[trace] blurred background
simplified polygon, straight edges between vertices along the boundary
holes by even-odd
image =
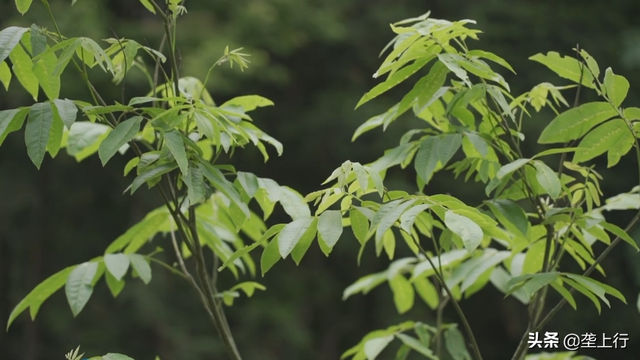
[[[450,20],[475,19],[483,33],[474,46],[502,55],[516,70],[518,77],[500,69],[516,95],[545,80],[562,86],[567,83],[528,57],[540,52],[557,51],[566,56],[578,44],[598,60],[602,70],[609,66],[630,80],[631,88],[625,106],[640,106],[640,2],[633,0],[587,1],[429,0],[221,0],[213,1],[187,1],[188,14],[180,19],[178,34],[183,74],[203,78],[209,66],[221,56],[225,46],[246,48],[252,62],[248,70],[217,68],[208,86],[217,104],[237,95],[259,94],[274,100],[276,107],[260,109],[252,115],[259,126],[284,144],[285,154],[264,164],[257,149],[239,150],[230,161],[240,170],[273,179],[304,194],[316,190],[331,171],[347,159],[367,164],[398,143],[400,135],[417,123],[407,117],[395,122],[385,133],[376,129],[351,144],[351,136],[359,124],[395,104],[407,89],[406,85],[353,112],[357,100],[379,81],[371,78],[381,61],[377,56],[393,35],[388,24],[432,10],[432,17]],[[122,178],[122,169],[132,154],[114,157],[103,169],[96,155],[79,163],[62,152],[54,161],[48,157],[38,172],[27,156],[22,132],[11,133],[0,150],[0,315],[3,330],[12,308],[38,283],[64,267],[101,255],[108,244],[160,203],[155,192],[140,190],[133,196],[121,194],[133,178]],[[359,295],[342,302],[342,291],[361,276],[387,268],[387,257],[376,259],[370,246],[360,267],[356,263],[358,246],[348,230],[329,259],[314,244],[299,268],[290,260],[278,263],[261,282],[268,288],[249,299],[239,299],[227,314],[245,360],[335,360],[369,331],[412,319],[431,322],[435,315],[417,299],[415,308],[401,317],[396,314],[391,292],[385,284],[364,297]],[[74,320],[62,290],[44,304],[34,323],[24,312],[7,332],[0,330],[0,360],[63,359],[63,355],[80,344],[89,357],[113,351],[128,354],[137,360],[218,359],[227,358],[199,302],[185,282],[156,267],[149,287],[137,279],[129,280],[123,292],[114,300],[102,280],[82,313]],[[616,248],[604,263],[608,282],[626,295],[628,306],[612,298],[612,309],[604,308],[600,316],[587,298],[577,295],[579,313],[566,306],[544,330],[565,333],[629,333],[628,349],[580,351],[599,359],[636,359],[640,348],[640,316],[636,306],[640,285],[640,255],[624,245]],[[79,0],[72,8],[69,1],[49,0],[64,35],[95,38],[124,37],[158,48],[162,34],[162,23],[134,0]],[[506,299],[491,285],[461,304],[476,333],[485,360],[508,360],[526,326],[526,308],[511,297]],[[605,198],[631,189],[637,182],[637,168],[632,152],[614,169],[607,169],[603,156],[599,160]],[[440,173],[426,189],[427,194],[450,193],[473,205],[482,200],[483,187]],[[53,27],[41,3],[36,0],[27,16],[20,16],[11,0],[0,0],[0,29],[12,25]],[[527,121],[525,154],[535,154],[538,134],[554,115],[544,111]],[[11,91],[0,90],[0,110],[31,104],[32,100],[14,79]],[[70,70],[63,75],[62,98],[87,99],[85,87]],[[413,171],[389,171],[386,187],[415,190]],[[96,71],[91,79],[106,99],[120,100],[120,88]],[[145,95],[148,90],[140,73],[132,70],[126,82],[125,98]],[[623,227],[634,214],[620,211],[608,219]],[[284,212],[275,212],[268,224],[287,221]],[[224,289],[234,282],[227,272],[220,278]],[[445,312],[445,321],[459,322],[453,310]],[[154,245],[166,246],[166,240],[160,238]],[[582,101],[593,100],[593,94],[585,94]],[[579,271],[569,260],[567,270]]]

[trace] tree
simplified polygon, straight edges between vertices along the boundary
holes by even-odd
[[[412,352],[431,359],[482,359],[481,351],[459,303],[490,283],[528,306],[530,323],[512,359],[525,359],[528,341],[566,302],[576,309],[575,290],[592,300],[599,312],[607,294],[626,301],[619,291],[590,277],[605,255],[622,240],[639,249],[628,233],[640,218],[639,212],[625,230],[605,220],[604,212],[640,207],[635,198],[640,186],[601,203],[600,174],[586,162],[606,153],[610,168],[634,148],[640,156],[635,121],[640,120],[640,108],[621,108],[630,83],[608,68],[602,77],[597,63],[585,50],[575,49],[575,59],[551,52],[530,57],[574,84],[560,87],[544,82],[518,97],[512,97],[508,83],[488,63],[514,71],[506,61],[491,52],[470,49],[466,41],[479,39],[469,20],[452,22],[430,18],[428,14],[391,25],[397,35],[386,48],[392,50],[373,77],[388,77],[361,98],[357,108],[429,67],[399,103],[362,124],[352,139],[380,126],[384,129],[410,110],[425,126],[408,131],[396,146],[370,165],[346,161],[322,184],[334,184],[304,197],[289,187],[218,162],[219,158],[251,143],[269,160],[264,142],[282,152],[282,145],[252,124],[248,112],[273,103],[257,95],[236,97],[218,107],[205,88],[212,70],[225,62],[244,68],[248,62],[241,50],[226,51],[202,80],[180,77],[175,34],[177,17],[187,12],[178,0],[170,0],[164,9],[152,0],[140,0],[148,10],[163,18],[168,53],[168,70],[161,65],[167,61],[163,53],[128,39],[109,39],[107,50],[89,38],[67,38],[34,25],[30,28],[10,27],[0,31],[0,79],[7,89],[13,75],[34,98],[35,105],[0,112],[0,144],[8,134],[21,129],[26,119],[25,140],[30,158],[38,168],[47,152],[54,158],[62,147],[79,161],[97,152],[104,166],[116,153],[131,150],[137,155],[125,166],[125,176],[135,168],[137,176],[128,189],[133,193],[144,184],[156,189],[165,202],[107,247],[104,256],[62,270],[38,285],[11,313],[8,325],[28,307],[34,319],[43,301],[63,285],[74,316],[82,310],[103,275],[114,297],[122,290],[128,269],[147,284],[151,279],[150,262],[164,267],[191,283],[233,360],[241,358],[222,309],[243,291],[249,296],[264,286],[250,280],[221,293],[217,288],[217,272],[227,269],[238,278],[241,272],[255,275],[256,267],[250,252],[262,247],[260,266],[263,277],[274,264],[290,255],[298,265],[315,239],[328,257],[347,226],[362,245],[358,261],[372,238],[377,257],[385,253],[391,262],[387,270],[360,279],[344,291],[344,299],[388,282],[399,314],[414,307],[416,294],[439,315],[437,324],[409,321],[370,333],[342,356],[372,360],[381,354],[395,338],[401,341],[395,359],[405,359]],[[108,105],[91,84],[88,68],[97,66],[112,76],[117,85],[134,68],[146,74],[151,91],[148,95]],[[423,193],[426,186],[438,171],[448,171],[485,184],[486,200],[473,207],[451,195]],[[557,115],[539,136],[538,144],[566,144],[528,157],[522,152],[522,125],[532,109],[538,111],[549,106]],[[59,98],[60,75],[71,62],[86,83],[94,103]],[[414,163],[417,192],[386,189],[383,182],[387,170],[398,165],[403,169]],[[178,262],[169,265],[154,257],[162,248],[146,255],[138,252],[155,234],[166,234]],[[278,202],[293,221],[266,227],[266,221]],[[457,311],[464,334],[456,324],[443,324],[441,314],[449,303]],[[545,314],[544,309],[550,287],[564,299]],[[581,275],[560,270],[568,256],[585,270]],[[395,259],[398,235],[414,256]],[[582,89],[593,89],[602,100],[580,104]],[[153,76],[137,53],[141,50],[155,61]],[[591,245],[598,240],[610,245],[597,259]],[[554,170],[541,158],[560,155],[558,170]],[[208,275],[205,248],[213,251],[213,273]],[[571,108],[560,91],[577,89]],[[571,352],[548,355],[549,359],[578,358]],[[252,198],[261,207],[262,217],[248,209]],[[108,360],[128,358],[118,353],[97,357]],[[28,11],[30,2],[17,2],[20,13]],[[89,121],[76,121],[79,108]],[[40,87],[48,100],[37,103]],[[66,356],[70,360],[78,358],[78,349]],[[195,273],[186,261],[192,257]],[[461,149],[464,157],[454,162]],[[312,215],[308,202],[317,208]],[[165,81],[158,85],[161,72]]]

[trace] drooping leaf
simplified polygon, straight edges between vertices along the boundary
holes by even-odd
[[[640,251],[640,249],[634,240],[627,234],[625,230],[613,224],[604,221],[600,223],[601,226],[626,242],[632,246],[638,251]]]
[[[293,221],[285,226],[282,230],[278,236],[278,247],[280,255],[283,259],[287,257],[291,252],[297,244],[300,239],[308,229],[313,222],[313,218],[310,217],[306,218],[301,218]]]
[[[0,145],[2,144],[9,133],[19,130],[22,126],[26,117],[30,110],[29,108],[16,108],[18,109],[4,110],[0,111]]]
[[[343,230],[342,221],[342,216],[341,211],[337,210],[329,210],[323,212],[318,219],[318,231],[322,239],[329,248],[333,248],[339,239],[342,234]]]
[[[412,308],[414,303],[415,297],[415,292],[413,287],[409,281],[402,275],[398,274],[393,278],[389,281],[389,285],[393,293],[394,301],[397,310],[399,314],[403,314]]]
[[[240,183],[248,196],[252,199],[259,188],[258,178],[254,174],[245,172],[237,172],[237,178]]]
[[[53,120],[51,125],[49,138],[46,147],[47,153],[48,151],[53,159],[56,156],[62,144],[62,140],[64,131],[64,124],[59,116],[56,111],[53,111]]]
[[[444,334],[445,346],[447,350],[453,359],[454,360],[470,360],[472,359],[466,347],[466,344],[463,335],[457,327],[453,326],[446,329]]]
[[[0,62],[0,82],[4,87],[6,91],[8,91],[12,77],[12,74],[10,69],[5,61],[1,61],[3,62]]]
[[[62,120],[66,127],[66,128],[70,130],[76,119],[78,110],[75,104],[71,100],[65,99],[64,100],[60,99],[53,100],[58,114]]]
[[[114,298],[117,297],[124,287],[125,285],[125,281],[124,279],[118,280],[109,272],[108,271],[105,275],[105,279],[108,287],[111,293]]]
[[[437,149],[439,138],[430,136],[425,139],[421,144],[415,159],[415,169],[418,175],[426,185],[428,184],[438,164],[438,156]]]
[[[130,187],[131,195],[142,185],[148,181],[163,175],[177,168],[177,164],[173,163],[169,163],[146,169],[135,178],[132,183]]]
[[[176,130],[166,131],[164,136],[165,140],[165,143],[174,157],[184,177],[188,174],[188,166],[189,164],[185,148],[184,142],[181,135],[179,131]]]
[[[615,107],[619,107],[622,103],[626,97],[629,89],[630,84],[627,79],[620,75],[615,75],[610,67],[606,69],[603,83],[606,90],[606,95],[611,101]]]
[[[617,114],[616,110],[608,103],[604,102],[590,102],[568,110],[556,117],[543,131],[538,139],[538,143],[542,144],[559,143],[566,142],[580,138],[595,126],[609,119]]]
[[[82,121],[78,122],[74,122],[69,131],[67,139],[67,152],[69,155],[78,157],[82,153],[92,154],[93,152],[98,150],[99,142],[107,136],[107,133],[111,131],[110,127],[106,125],[98,123],[94,123],[87,121]]]
[[[380,353],[384,350],[391,341],[393,341],[394,337],[393,335],[389,335],[382,337],[374,338],[369,340],[364,343],[364,352],[368,360],[375,360]]]
[[[403,334],[397,334],[396,336],[407,346],[413,350],[423,355],[427,358],[433,360],[438,360],[438,358],[434,355],[432,350],[431,350],[417,339],[413,337]]]
[[[74,317],[78,315],[87,303],[92,294],[93,290],[92,281],[97,272],[98,266],[98,262],[86,262],[78,266],[70,272],[66,281],[65,290],[66,296]]]
[[[296,265],[299,265],[302,259],[308,250],[316,236],[317,230],[318,229],[317,218],[314,218],[312,223],[299,240],[297,244],[292,251],[291,255]]]
[[[115,279],[119,281],[123,279],[122,278],[126,273],[129,268],[130,262],[129,258],[127,255],[120,253],[116,254],[106,254],[104,257],[104,262],[109,273],[114,276]]]
[[[261,262],[261,270],[263,278],[267,271],[269,270],[281,259],[281,255],[279,251],[280,246],[279,245],[279,236],[276,236],[272,241],[268,243],[268,244],[263,251],[260,262]]]
[[[8,330],[15,318],[28,308],[31,307],[32,320],[34,318],[43,302],[63,286],[64,286],[69,275],[76,267],[75,265],[66,268],[49,277],[38,285],[24,298],[19,302],[9,315],[6,330]]]
[[[536,178],[540,184],[551,197],[551,198],[556,199],[560,195],[561,191],[561,184],[559,179],[556,173],[543,162],[538,160],[534,160],[534,165],[536,169]]]
[[[450,230],[461,238],[467,251],[470,253],[474,251],[481,243],[483,236],[483,231],[477,224],[467,217],[455,213],[451,211],[446,211],[444,220],[445,224]]]
[[[356,209],[352,209],[349,213],[350,223],[351,221],[351,228],[356,238],[360,243],[360,244],[364,244],[369,230],[369,225],[368,220],[365,215]]]
[[[137,273],[142,281],[147,285],[151,280],[152,276],[151,269],[147,261],[144,256],[139,254],[131,253],[126,255],[130,258],[129,259],[132,267]]]
[[[23,87],[32,97],[36,101],[37,101],[39,90],[39,85],[37,76],[34,74],[32,60],[22,47],[23,46],[15,46],[15,47],[9,56],[13,65],[12,64],[12,69],[19,82]]]
[[[303,197],[296,191],[286,186],[281,186],[279,200],[285,211],[293,220],[310,217],[311,213],[308,204],[305,202]]]
[[[53,113],[50,103],[37,103],[32,105],[30,109],[25,132],[25,142],[27,146],[27,151],[30,158],[36,167],[39,169],[44,158],[52,124],[53,122]]]
[[[107,136],[100,145],[98,152],[100,158],[103,166],[108,162],[110,158],[114,156],[117,151],[124,145],[134,138],[136,134],[140,131],[140,125],[143,118],[140,116],[135,116],[122,122],[115,127]]]
[[[10,54],[22,38],[22,36],[30,29],[28,28],[12,26],[4,29],[0,32],[0,62],[4,61]],[[17,0],[18,9],[20,12],[21,8],[25,11],[23,12],[21,11],[22,14],[27,11],[31,1],[27,0]],[[24,8],[25,4],[27,4],[25,10]]]
[[[59,76],[54,76],[55,67],[57,62],[57,58],[53,52],[46,52],[36,61],[34,62],[32,70],[34,75],[35,75],[40,86],[43,90],[49,100],[53,101],[59,97],[60,89],[61,85]]]
[[[43,31],[36,25],[32,24],[30,28],[30,43],[32,51],[32,57],[35,57],[44,52],[47,48],[47,38]]]
[[[500,179],[504,178],[507,175],[512,173],[531,161],[531,159],[521,158],[523,159],[517,159],[512,162],[501,167],[498,171],[496,175],[497,178]]]

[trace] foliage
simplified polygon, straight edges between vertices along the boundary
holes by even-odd
[[[452,22],[430,18],[428,14],[391,25],[396,36],[387,47],[392,50],[373,77],[388,77],[361,98],[356,107],[371,101],[430,66],[401,101],[382,114],[372,117],[356,130],[353,139],[379,126],[385,129],[409,110],[426,123],[401,137],[399,144],[370,165],[346,160],[323,184],[334,184],[304,197],[289,187],[218,162],[222,153],[232,155],[236,148],[254,145],[268,161],[267,143],[282,154],[282,144],[256,127],[248,112],[274,103],[258,95],[240,96],[218,106],[205,88],[213,68],[226,62],[245,69],[248,55],[228,48],[203,79],[179,76],[175,32],[176,19],[187,12],[178,0],[169,0],[164,9],[152,0],[140,0],[146,8],[163,19],[169,56],[130,39],[107,39],[106,49],[90,38],[64,38],[58,29],[9,27],[0,32],[0,81],[8,89],[14,76],[36,102],[32,106],[0,111],[0,142],[25,125],[25,141],[30,159],[39,169],[47,152],[54,158],[62,148],[79,161],[97,153],[103,165],[118,153],[135,152],[135,157],[124,167],[125,176],[135,169],[135,178],[127,190],[133,193],[144,185],[157,189],[165,203],[115,240],[102,256],[62,270],[41,283],[14,308],[7,325],[28,308],[33,319],[44,301],[63,286],[74,317],[81,312],[91,296],[95,285],[103,276],[114,297],[122,291],[128,271],[148,284],[152,278],[151,263],[164,267],[191,283],[233,359],[241,359],[220,304],[232,305],[241,290],[248,296],[265,287],[253,281],[241,282],[227,291],[218,292],[215,273],[228,269],[238,280],[241,273],[255,276],[257,269],[250,252],[261,247],[260,269],[263,276],[279,261],[290,255],[298,265],[315,239],[328,257],[348,226],[361,245],[358,261],[371,241],[378,257],[384,252],[391,262],[386,271],[365,276],[344,291],[344,300],[388,282],[398,313],[404,314],[414,306],[416,294],[439,315],[451,303],[458,314],[462,325],[439,323],[434,325],[410,321],[371,332],[342,357],[374,360],[397,338],[399,345],[395,359],[405,359],[412,351],[427,358],[482,359],[480,349],[458,304],[490,283],[529,307],[530,321],[528,331],[537,331],[567,302],[575,309],[574,289],[591,299],[599,312],[607,294],[626,302],[621,292],[588,276],[595,270],[605,273],[598,263],[621,240],[639,249],[628,233],[640,217],[640,212],[624,230],[605,220],[604,212],[640,207],[635,200],[639,187],[603,202],[598,171],[584,163],[606,153],[610,168],[633,148],[640,155],[636,122],[640,117],[640,108],[620,108],[630,87],[628,81],[608,68],[602,77],[597,62],[585,50],[575,49],[576,57],[562,57],[557,53],[538,54],[530,58],[577,85],[557,86],[544,82],[518,97],[511,96],[509,84],[488,63],[514,71],[505,60],[490,52],[469,49],[467,40],[476,39],[480,31],[469,28],[470,20]],[[91,83],[88,70],[97,66],[120,84],[131,70],[141,71],[149,81],[149,94],[108,105]],[[486,200],[474,207],[450,195],[423,193],[434,175],[443,170],[485,184]],[[524,117],[547,106],[557,114],[537,139],[540,144],[568,144],[529,156],[522,154]],[[94,103],[60,98],[60,74],[71,64],[81,74]],[[383,183],[387,170],[398,165],[404,170],[412,164],[416,174],[416,193],[387,189]],[[166,235],[178,261],[172,266],[153,257],[163,248],[144,255],[138,251],[158,234]],[[268,227],[265,223],[278,202],[293,221]],[[562,296],[563,300],[543,317],[549,287]],[[561,260],[570,257],[584,269],[583,275],[561,271]],[[582,88],[593,89],[602,101],[579,104]],[[399,236],[415,256],[397,259],[395,255]],[[203,245],[214,253],[214,274],[207,274]],[[521,360],[527,353],[526,333],[512,359]],[[591,246],[598,240],[610,246],[597,259]],[[575,102],[571,108],[560,91],[576,89]],[[540,158],[561,155],[558,171]],[[156,65],[153,75],[138,52],[148,55]],[[15,1],[19,11],[28,12],[31,1]],[[248,208],[253,198],[262,211],[262,217]],[[573,353],[556,353],[548,358],[576,358]],[[196,265],[194,276],[184,262],[191,257]],[[119,354],[106,354],[102,359],[128,358]],[[79,348],[66,357],[77,360]],[[40,88],[48,100],[39,102]],[[165,82],[157,83],[162,72]]]

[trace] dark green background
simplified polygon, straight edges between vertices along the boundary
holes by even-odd
[[[401,118],[384,133],[376,130],[351,143],[351,135],[360,123],[396,103],[407,87],[402,87],[353,112],[359,97],[378,82],[371,76],[380,64],[379,53],[393,35],[387,24],[432,10],[432,16],[449,20],[474,19],[484,32],[476,46],[497,53],[512,64],[518,76],[502,71],[516,95],[545,80],[560,85],[567,83],[527,57],[540,52],[555,51],[568,55],[577,43],[599,61],[602,70],[609,66],[632,83],[625,106],[639,106],[640,72],[640,3],[633,0],[588,1],[528,0],[425,1],[337,0],[239,0],[187,1],[188,14],[178,23],[182,74],[203,78],[207,69],[221,54],[225,46],[242,47],[252,55],[250,69],[244,72],[219,68],[214,74],[209,89],[218,103],[236,95],[259,94],[274,100],[276,107],[258,110],[253,116],[259,126],[284,144],[285,154],[265,165],[256,149],[240,150],[232,160],[239,170],[250,171],[306,193],[320,188],[320,183],[346,159],[368,163],[394,145],[415,120]],[[22,132],[11,134],[0,150],[0,318],[4,324],[11,310],[35,285],[62,268],[101,255],[106,245],[160,203],[155,192],[141,191],[132,196],[121,194],[132,178],[122,179],[122,169],[130,155],[114,158],[104,169],[96,156],[79,163],[64,154],[46,160],[38,172],[26,155]],[[227,313],[245,360],[336,359],[369,331],[410,319],[432,321],[434,314],[419,302],[407,315],[397,316],[386,284],[368,295],[341,301],[342,290],[363,275],[386,268],[387,258],[376,259],[370,247],[360,268],[356,266],[357,242],[347,233],[328,259],[314,246],[298,268],[289,260],[277,264],[262,281],[269,290],[238,301]],[[223,351],[212,327],[186,283],[155,267],[151,284],[145,287],[140,280],[130,280],[119,298],[113,299],[102,281],[84,311],[74,320],[61,290],[44,304],[35,323],[25,313],[19,317],[7,333],[0,331],[0,360],[63,359],[64,353],[80,344],[89,356],[113,352],[124,352],[137,360],[170,359],[224,359]],[[627,351],[583,351],[599,359],[636,359],[640,348],[640,315],[635,305],[640,289],[640,256],[623,244],[605,260],[606,281],[627,296],[628,306],[612,298],[612,310],[605,308],[600,316],[588,299],[578,296],[579,313],[567,306],[544,330],[564,332],[628,333],[631,340]],[[162,32],[162,24],[134,0],[79,0],[72,9],[69,1],[50,1],[65,36],[128,37],[157,48]],[[507,299],[490,285],[463,304],[486,360],[508,360],[526,326],[526,308],[512,298]],[[624,158],[615,169],[605,170],[606,164],[600,159],[605,197],[629,190],[639,180],[633,155]],[[39,0],[25,17],[19,15],[11,1],[0,1],[0,27],[36,24],[52,27]],[[426,193],[450,193],[472,204],[481,200],[481,188],[439,173]],[[534,140],[553,115],[543,112],[526,123],[528,139],[523,152],[531,155],[538,151]],[[0,110],[33,103],[14,79],[10,93],[0,90]],[[86,89],[71,70],[64,74],[61,98],[86,99]],[[389,171],[387,187],[413,189],[414,173]],[[93,81],[106,99],[120,100],[120,89],[98,72]],[[148,90],[141,76],[133,73],[126,83],[125,97],[141,96]],[[632,217],[631,213],[616,213],[610,219],[622,227]],[[284,214],[276,211],[269,224],[287,220]],[[446,312],[446,321],[458,322],[454,312]],[[223,288],[234,280],[224,273]],[[157,245],[166,245],[166,239],[157,239]]]

